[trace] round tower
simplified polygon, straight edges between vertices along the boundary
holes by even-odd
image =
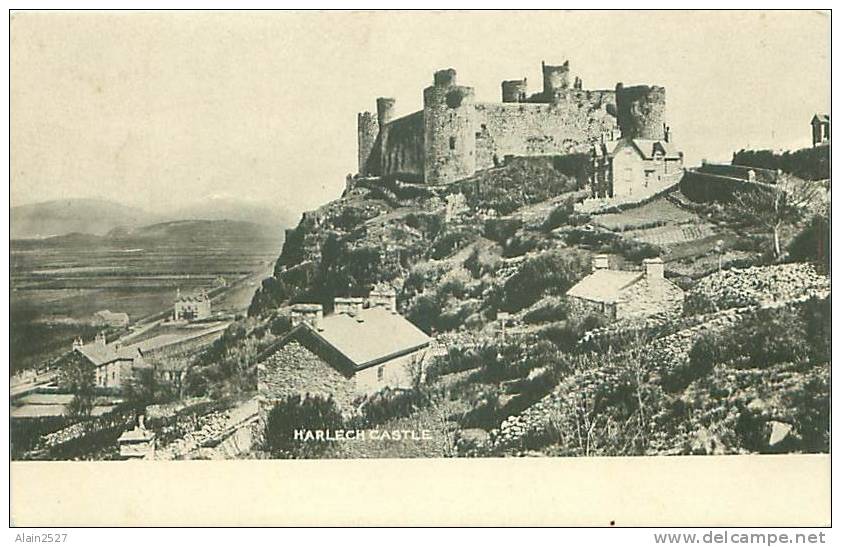
[[[434,85],[424,89],[424,180],[429,184],[441,184],[455,181],[473,175],[476,167],[476,157],[474,91],[472,87],[456,85],[456,73],[454,69],[438,70],[434,76]]]
[[[373,113],[365,111],[358,114],[358,173],[363,176],[371,173],[373,166],[370,164],[372,151],[375,145],[379,130],[378,118]]]
[[[548,65],[542,61],[542,66],[543,82],[544,86],[543,91],[544,99],[551,100],[561,91],[569,88],[569,61],[567,60],[561,65]]]
[[[502,102],[509,102],[513,103],[520,102],[525,102],[527,95],[527,79],[525,78],[519,80],[506,80],[501,83],[502,93]]]
[[[616,87],[616,98],[617,120],[623,138],[665,140],[666,102],[665,91],[664,87],[642,85],[625,87],[619,82]]]
[[[377,118],[380,129],[382,128],[394,118],[394,108],[395,110],[396,99],[392,98],[381,97],[376,99],[377,109]]]

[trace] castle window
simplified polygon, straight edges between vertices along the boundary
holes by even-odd
[[[456,146],[456,137],[450,137],[449,140],[449,146],[450,150],[455,150]]]
[[[377,369],[377,380],[382,383],[384,376],[384,371],[385,365],[381,366]]]

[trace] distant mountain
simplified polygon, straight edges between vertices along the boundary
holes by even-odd
[[[11,239],[40,239],[57,236],[86,234],[98,236],[109,234],[113,237],[131,232],[141,237],[143,232],[136,229],[163,223],[175,223],[166,228],[177,231],[187,229],[187,225],[177,225],[177,221],[198,220],[226,220],[264,225],[277,229],[295,224],[298,220],[292,213],[280,207],[273,207],[254,201],[224,196],[211,196],[171,211],[158,213],[150,213],[141,209],[105,200],[93,199],[75,199],[57,200],[11,207]]]
[[[161,217],[137,208],[127,206],[110,201],[94,199],[65,199],[18,206],[10,208],[11,222],[11,239],[33,239],[75,233],[83,234],[104,235],[120,225],[131,228],[154,223],[161,221]]]
[[[278,225],[289,226],[296,224],[298,219],[289,211],[280,207],[273,207],[262,202],[228,196],[213,195],[196,201],[186,206],[181,207],[166,215],[173,219],[185,219],[226,220],[243,221],[276,226]]]
[[[145,242],[149,241],[166,242],[167,244],[190,243],[198,245],[207,244],[216,244],[220,241],[235,241],[252,242],[260,240],[273,240],[282,241],[283,231],[275,226],[253,222],[225,220],[181,220],[164,222],[132,229],[118,228],[108,233],[105,239],[112,240]]]

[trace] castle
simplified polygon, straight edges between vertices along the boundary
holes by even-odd
[[[445,184],[473,175],[477,171],[500,165],[506,156],[528,156],[591,153],[606,142],[616,142],[620,132],[623,139],[669,142],[668,130],[665,124],[665,89],[657,86],[624,87],[620,82],[613,90],[585,90],[579,77],[570,80],[569,60],[560,65],[542,64],[543,89],[529,96],[527,79],[502,81],[501,86],[502,103],[483,103],[474,101],[474,88],[457,84],[456,70],[450,68],[434,72],[433,84],[423,91],[423,110],[394,119],[395,98],[377,98],[377,113],[363,112],[358,114],[358,171],[361,176],[396,176],[406,181]]]

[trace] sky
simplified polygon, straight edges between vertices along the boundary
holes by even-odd
[[[356,113],[375,109],[376,96],[395,96],[398,116],[421,109],[423,88],[430,85],[434,70],[455,67],[460,84],[475,86],[477,102],[500,101],[500,81],[527,76],[532,92],[541,88],[540,63],[570,62],[572,74],[582,77],[585,89],[613,88],[617,82],[665,86],[668,118],[675,143],[691,166],[704,159],[728,161],[733,151],[743,148],[796,148],[811,145],[809,120],[815,112],[830,112],[829,14],[811,12],[261,12],[14,12],[11,25],[11,206],[63,198],[101,198],[160,212],[212,196],[231,196],[300,212],[340,196],[346,174],[356,172]]]

